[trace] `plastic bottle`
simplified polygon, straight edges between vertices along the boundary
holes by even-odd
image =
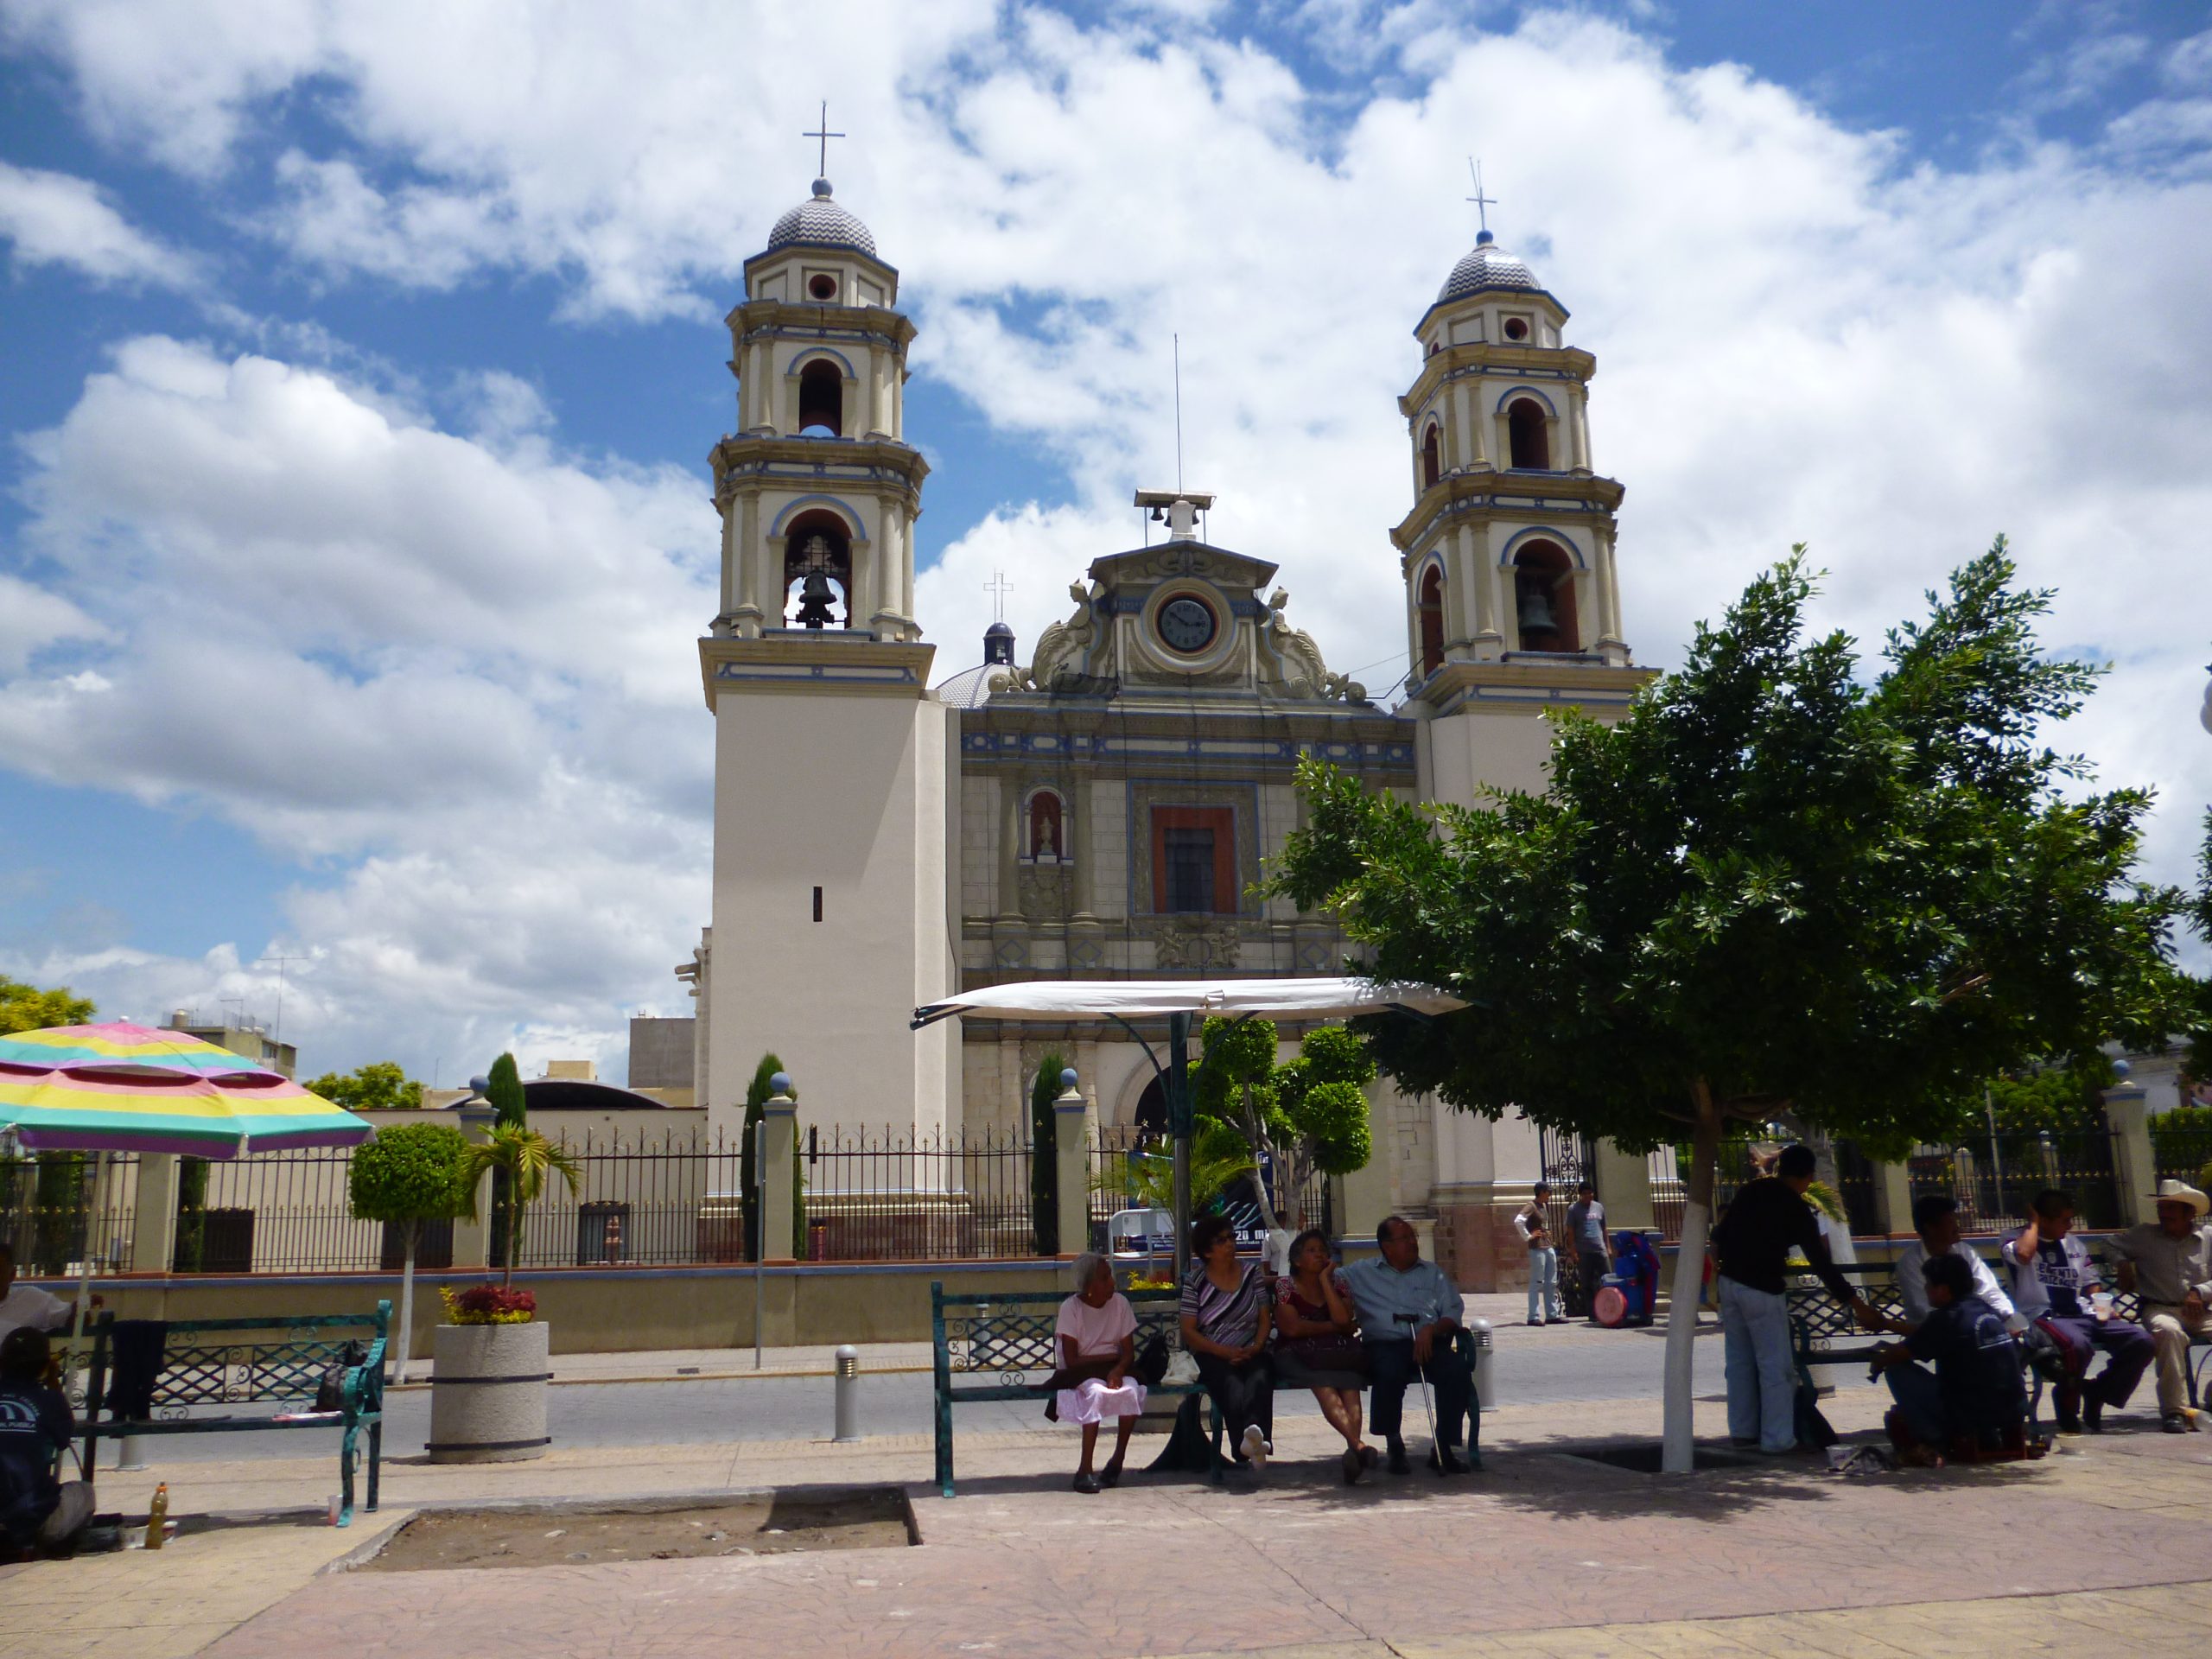
[[[168,1497],[166,1482],[159,1483],[152,1501],[145,1534],[144,1548],[159,1550],[165,1542],[166,1524],[168,1508]]]

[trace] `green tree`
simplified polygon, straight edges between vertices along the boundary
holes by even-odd
[[[512,1286],[522,1223],[527,1207],[542,1195],[548,1177],[555,1172],[563,1176],[572,1197],[580,1190],[581,1172],[574,1158],[563,1146],[525,1127],[495,1123],[486,1141],[468,1146],[462,1172],[467,1202],[461,1213],[476,1217],[475,1194],[483,1173],[489,1170],[510,1197],[505,1209],[504,1286]]]
[[[209,1179],[208,1160],[187,1155],[180,1158],[178,1168],[177,1217],[173,1266],[178,1272],[198,1272],[205,1269],[207,1194]]]
[[[1340,1027],[1320,1027],[1307,1035],[1293,1060],[1277,1065],[1278,1033],[1272,1021],[1255,1017],[1237,1019],[1207,1019],[1201,1030],[1202,1059],[1192,1080],[1194,1108],[1201,1122],[1218,1125],[1234,1133],[1252,1160],[1266,1160],[1272,1180],[1257,1183],[1263,1222],[1271,1230],[1280,1225],[1275,1200],[1289,1210],[1299,1205],[1306,1177],[1313,1171],[1341,1175],[1365,1166],[1371,1155],[1371,1133],[1364,1088],[1376,1076],[1376,1065],[1357,1037]]]
[[[424,1224],[458,1216],[469,1207],[473,1197],[465,1174],[469,1164],[469,1145],[461,1131],[444,1124],[422,1123],[385,1128],[354,1150],[349,1167],[349,1196],[355,1217],[399,1227],[404,1250],[403,1291],[397,1337],[394,1380],[404,1383],[409,1359],[416,1261]]]
[[[423,1103],[423,1084],[407,1078],[402,1067],[393,1061],[365,1063],[350,1074],[327,1073],[305,1085],[309,1092],[352,1112],[419,1109]]]
[[[0,974],[0,1035],[44,1028],[90,1023],[96,1010],[92,1000],[79,997],[65,987],[44,990]]]
[[[1031,1146],[1029,1179],[1034,1249],[1039,1256],[1054,1256],[1059,1252],[1058,1205],[1057,1116],[1054,1104],[1061,1091],[1061,1074],[1065,1068],[1062,1057],[1055,1052],[1044,1055],[1033,1081],[1029,1103]]]
[[[1923,620],[1891,632],[1878,677],[1862,678],[1853,641],[1840,632],[1808,639],[1805,613],[1812,592],[1801,551],[1752,583],[1718,628],[1700,626],[1681,670],[1647,688],[1613,727],[1573,713],[1555,719],[1548,795],[1499,794],[1476,806],[1416,806],[1375,795],[1320,764],[1301,768],[1309,819],[1290,837],[1271,890],[1339,919],[1380,978],[1427,981],[1467,999],[1470,1009],[1433,1022],[1361,1021],[1373,1052],[1402,1087],[1494,1118],[1516,1107],[1542,1124],[1646,1148],[1690,1128],[1693,1156],[1667,1352],[1666,1467],[1690,1466],[1689,1347],[1719,1147],[1726,1124],[1783,1114],[1890,1156],[1945,1122],[1993,1076],[2161,1029],[2172,1007],[2171,931],[2180,895],[2134,880],[2144,791],[2089,792],[2084,767],[2045,747],[2039,731],[2079,708],[2096,671],[2040,656],[2033,632],[2049,595],[2018,590],[2003,542],[1957,572]]]
[[[772,1052],[762,1056],[747,1086],[742,1124],[741,1154],[741,1205],[747,1259],[755,1261],[762,1260],[758,1161],[760,1126],[764,1120],[766,1103],[775,1093],[772,1079],[784,1069],[780,1059]]]
[[[503,1127],[521,1128],[526,1125],[526,1097],[514,1058],[511,1052],[503,1052],[493,1063],[488,1074],[485,1097],[493,1109],[496,1123]]]

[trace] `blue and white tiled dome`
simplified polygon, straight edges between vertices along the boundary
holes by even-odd
[[[804,245],[849,248],[876,258],[878,251],[871,232],[857,217],[834,201],[829,180],[817,178],[812,185],[812,199],[788,211],[777,220],[766,244],[768,251],[792,245]]]
[[[1491,233],[1485,230],[1478,235],[1476,247],[1456,264],[1437,297],[1440,303],[1487,291],[1543,291],[1541,284],[1522,261],[1497,246]]]

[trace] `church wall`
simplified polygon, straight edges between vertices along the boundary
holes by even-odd
[[[944,710],[938,705],[894,696],[725,693],[716,718],[717,810],[715,855],[715,959],[709,994],[715,1045],[733,1063],[714,1066],[715,1127],[731,1129],[758,1054],[773,1049],[798,1084],[801,1126],[889,1122],[941,1124],[952,1060],[942,1027],[918,1034],[894,1015],[950,988],[944,897]],[[823,888],[823,920],[812,920],[812,888]]]

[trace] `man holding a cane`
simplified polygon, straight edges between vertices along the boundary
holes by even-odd
[[[1401,1429],[1404,1392],[1419,1378],[1434,1391],[1431,1467],[1445,1476],[1466,1473],[1469,1466],[1459,1452],[1472,1389],[1469,1371],[1452,1351],[1452,1338],[1461,1327],[1464,1300],[1440,1268],[1420,1256],[1418,1236],[1403,1217],[1391,1216],[1376,1230],[1380,1255],[1357,1262],[1346,1271],[1370,1366],[1370,1423],[1386,1440],[1389,1470],[1395,1474],[1409,1471]]]

